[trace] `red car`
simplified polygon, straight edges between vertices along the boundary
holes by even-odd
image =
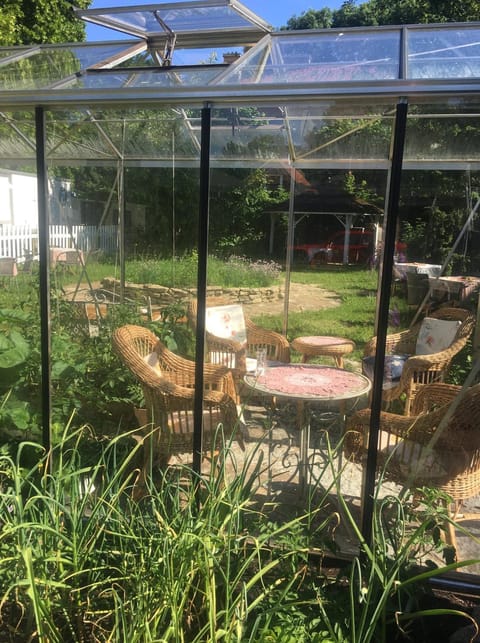
[[[298,256],[300,252],[310,265],[314,267],[320,264],[331,263],[344,263],[345,238],[346,230],[341,230],[332,234],[326,242],[315,244],[306,244],[293,246]],[[374,235],[372,230],[368,230],[361,228],[351,228],[348,249],[348,264],[367,264],[374,261]],[[396,242],[396,252],[405,254],[406,244],[400,242]]]
[[[345,230],[341,230],[332,234],[326,242],[314,244],[306,244],[293,246],[297,254],[304,253],[309,264],[313,267],[318,264],[333,263],[343,263],[344,259],[345,237]],[[348,263],[366,263],[373,258],[373,245],[374,237],[372,231],[361,228],[351,228],[350,233],[348,252]]]

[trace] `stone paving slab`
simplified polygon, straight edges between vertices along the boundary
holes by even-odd
[[[311,438],[308,451],[310,483],[305,494],[301,496],[299,485],[299,456],[300,436],[295,424],[295,409],[290,405],[281,406],[272,413],[268,413],[263,406],[248,405],[244,410],[244,420],[243,433],[245,441],[245,452],[235,441],[231,444],[226,466],[232,477],[246,464],[247,471],[251,474],[258,468],[257,483],[252,500],[264,510],[273,512],[277,520],[290,520],[295,516],[323,503],[322,517],[340,511],[337,499],[337,483],[353,517],[360,523],[361,509],[362,467],[358,464],[343,461],[335,451],[341,432],[337,417],[333,412],[313,414],[312,421]],[[480,521],[466,521],[463,525],[473,533],[474,539],[457,531],[459,559],[480,558]],[[334,538],[341,551],[354,556],[358,551],[356,537],[352,526],[344,515],[334,529]],[[401,487],[387,481],[382,486],[379,497],[390,495],[398,496]],[[468,511],[480,514],[480,496],[468,502]],[[171,461],[188,462],[190,456],[186,454]],[[471,573],[480,573],[480,565],[467,570]],[[328,455],[330,449],[334,450],[333,467]],[[206,473],[210,465],[207,460],[204,465]],[[337,478],[340,467],[341,475]]]

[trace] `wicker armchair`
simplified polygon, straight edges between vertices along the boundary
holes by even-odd
[[[418,392],[412,406],[413,415],[407,416],[381,412],[377,458],[378,466],[385,467],[385,477],[401,485],[412,489],[423,486],[434,487],[447,493],[453,499],[452,517],[458,519],[462,502],[480,493],[480,432],[477,427],[480,414],[480,383],[468,389],[438,435],[436,430],[441,421],[445,417],[454,398],[459,394],[462,387],[440,383],[423,386]],[[370,424],[370,409],[364,409],[351,416],[347,421],[344,450],[349,459],[359,462],[366,460],[367,440]],[[449,543],[456,546],[454,529],[448,524],[447,535]],[[462,519],[480,518],[478,515],[463,515]],[[433,436],[435,440],[431,449],[428,445]]]
[[[247,371],[247,357],[255,358],[257,350],[266,349],[266,360],[290,363],[290,346],[288,340],[278,332],[261,328],[252,322],[248,317],[244,316],[247,341],[246,345],[232,338],[223,338],[206,331],[206,340],[207,362],[222,363],[231,369],[237,382],[241,382]],[[197,311],[197,300],[191,299],[187,308],[187,317],[192,328],[196,329]]]
[[[195,388],[195,363],[172,353],[149,329],[135,325],[126,325],[113,332],[113,347],[125,365],[134,375],[142,387],[147,413],[147,429],[155,429],[151,433],[145,449],[145,467],[155,464],[165,465],[172,454],[193,451],[193,412]],[[203,434],[205,444],[207,439],[217,435],[218,442],[239,427],[235,400],[236,392],[232,376],[228,368],[212,365],[205,365],[204,374],[205,381]],[[217,431],[218,423],[223,423],[224,432]],[[242,445],[240,431],[235,436]]]
[[[460,308],[442,308],[430,313],[429,317],[445,320],[460,321],[462,322],[451,345],[443,351],[426,355],[415,355],[416,343],[421,324],[421,322],[410,329],[397,333],[388,335],[386,341],[386,354],[405,354],[410,356],[405,362],[399,382],[395,385],[383,390],[383,402],[389,402],[405,394],[405,401],[404,414],[409,415],[416,394],[422,386],[438,381],[443,381],[453,357],[463,348],[474,329],[476,320],[474,315],[470,311]],[[366,344],[364,352],[366,356],[374,356],[376,352],[377,337],[375,337]]]

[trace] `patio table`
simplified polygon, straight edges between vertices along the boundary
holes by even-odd
[[[444,276],[435,278],[429,278],[429,284],[431,291],[432,298],[437,301],[458,303],[467,299],[479,289],[480,285],[480,278],[464,276]]]
[[[406,279],[407,273],[426,274],[430,277],[436,277],[440,276],[442,266],[438,264],[432,264],[420,262],[399,262],[394,264],[394,267],[397,273],[401,278]]]
[[[246,385],[253,390],[275,398],[280,398],[295,401],[297,409],[297,428],[300,432],[300,444],[298,465],[299,469],[299,485],[300,495],[304,496],[308,480],[308,452],[310,440],[310,405],[330,404],[334,401],[338,403],[343,428],[347,401],[357,399],[370,392],[371,384],[370,380],[361,374],[330,366],[306,364],[288,364],[269,367],[260,375],[247,374],[244,378]]]
[[[50,264],[53,269],[57,264],[64,265],[80,265],[84,263],[83,255],[83,251],[70,248],[52,247],[50,249]]]
[[[355,349],[355,343],[351,340],[345,338],[332,336],[302,336],[293,340],[291,345],[293,349],[302,354],[302,362],[307,363],[311,357],[324,356],[333,357],[335,364],[338,368],[343,368],[343,356],[350,353]]]

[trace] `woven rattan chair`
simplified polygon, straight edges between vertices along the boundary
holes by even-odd
[[[265,349],[267,360],[290,363],[290,346],[288,340],[278,332],[262,328],[253,323],[248,317],[244,316],[246,331],[246,345],[232,338],[223,338],[206,331],[206,361],[214,363],[222,363],[231,369],[237,382],[241,382],[247,371],[247,357],[255,358],[258,350]],[[196,329],[197,311],[197,301],[193,298],[189,303],[187,309],[187,317],[192,328]],[[207,307],[215,304],[219,302],[207,302]]]
[[[437,436],[436,429],[449,410],[450,404],[461,391],[461,387],[442,383],[436,383],[422,387],[416,396],[412,406],[413,415],[407,416],[381,412],[377,460],[379,468],[385,467],[385,477],[412,490],[423,486],[436,488],[447,493],[452,499],[451,516],[456,519],[479,519],[480,515],[460,515],[462,503],[480,493],[480,433],[477,420],[480,416],[480,383],[466,391],[451,416],[446,418],[444,427]],[[370,409],[364,409],[351,416],[347,422],[344,447],[347,458],[359,462],[366,462],[367,440],[370,424]],[[447,531],[447,541],[456,547],[455,532],[449,523]],[[427,446],[434,435],[433,448]]]
[[[448,348],[440,352],[426,355],[415,355],[417,338],[421,326],[421,322],[410,329],[397,333],[388,335],[386,341],[386,355],[399,354],[410,355],[404,365],[400,379],[397,384],[383,390],[383,402],[390,402],[405,394],[405,402],[404,411],[406,415],[410,414],[413,401],[420,388],[426,384],[444,380],[453,357],[464,347],[475,326],[475,317],[470,311],[460,308],[442,308],[429,314],[429,317],[445,320],[462,321],[453,341]],[[366,344],[364,352],[366,356],[374,356],[376,352],[377,337],[375,337]]]
[[[167,349],[154,333],[142,326],[126,325],[113,332],[113,347],[125,365],[134,375],[142,387],[145,402],[147,424],[144,429],[149,432],[150,436],[145,445],[145,467],[155,464],[165,465],[174,453],[192,452],[193,446],[193,412],[195,388],[195,363],[179,356]],[[205,364],[204,373],[204,417],[203,426],[204,446],[216,435],[219,447],[223,438],[229,435],[239,427],[235,400],[236,392],[231,372],[225,367]],[[243,447],[240,430],[234,435]],[[218,430],[219,423],[223,423],[223,431]]]

